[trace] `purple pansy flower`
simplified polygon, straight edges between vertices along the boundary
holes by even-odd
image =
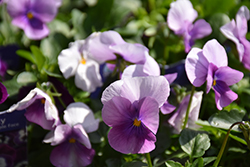
[[[57,13],[58,8],[60,4],[60,0],[19,0],[17,4],[17,0],[9,0],[5,3],[7,3],[7,8],[9,15],[13,18],[12,23],[13,25],[17,26],[22,29],[23,29],[27,37],[34,40],[39,40],[45,37],[49,34],[49,30],[46,24],[47,23],[52,21],[55,17]]]
[[[70,43],[70,47],[66,49],[62,50],[58,57],[58,62],[60,70],[63,74],[63,76],[67,79],[72,76],[75,76],[75,82],[76,86],[84,91],[91,92],[95,91],[97,87],[103,86],[102,85],[102,79],[100,73],[100,65],[98,65],[102,62],[96,58],[89,52],[89,48],[88,41],[96,35],[96,33],[92,33],[86,40],[79,40],[72,43]]]
[[[236,47],[238,51],[239,56],[239,60],[242,62],[245,67],[246,68],[250,70],[250,42],[246,39],[245,35],[246,36],[248,28],[247,26],[247,22],[250,18],[250,14],[248,9],[246,6],[242,6],[239,10],[236,15],[236,22],[234,19],[230,22],[226,24],[220,28],[221,32],[229,39],[233,41],[236,45]]]
[[[109,30],[111,31],[107,31],[100,33],[96,33],[96,36],[90,40],[89,41],[89,49],[91,54],[98,60],[103,62],[112,60],[116,60],[116,65],[120,66],[122,62],[121,58],[122,59],[128,62],[136,64],[144,64],[146,60],[146,54],[148,53],[148,49],[144,46],[140,44],[133,44],[125,42],[122,38],[119,33]],[[109,66],[115,68],[112,66],[112,65]],[[119,55],[119,57],[116,56]]]
[[[87,134],[88,133],[92,132],[97,130],[99,125],[99,120],[94,118],[94,115],[92,111],[88,106],[80,102],[75,103],[71,103],[64,112],[64,121],[67,123],[59,125],[45,137],[44,142],[49,143],[54,146],[57,146],[51,151],[50,159],[51,163],[57,167],[85,166],[90,165],[95,154],[95,150],[91,148],[91,144]]]
[[[123,79],[127,77],[133,77],[152,76],[160,76],[160,68],[158,64],[150,55],[146,55],[146,62],[143,64],[138,64],[130,65],[124,69],[122,76],[122,80]],[[172,105],[167,101],[161,106],[161,108],[160,109],[163,114],[168,114],[175,110],[176,107]],[[172,73],[174,74],[168,74],[163,76],[168,80],[169,84],[170,84],[176,79],[177,75],[177,73]]]
[[[112,148],[120,152],[125,154],[132,153],[147,153],[153,150],[155,147],[156,138],[155,135],[158,129],[159,123],[159,107],[163,105],[169,95],[169,84],[167,80],[162,76],[149,76],[145,77],[141,77],[125,78],[122,80],[117,81],[113,83],[108,87],[103,92],[101,100],[104,105],[102,111],[102,116],[103,120],[108,126],[112,127],[108,135],[108,140]]]
[[[8,95],[6,87],[0,82],[0,104],[2,104],[8,97]]]
[[[37,88],[36,88],[32,90],[31,90],[27,96],[19,102],[10,107],[7,111],[7,112],[11,112],[15,110],[21,110],[26,109],[25,116],[28,121],[35,123],[39,125],[43,128],[48,130],[52,130],[56,126],[60,124],[61,124],[58,114],[57,108],[56,107],[49,96],[41,90]]]
[[[175,32],[175,34],[180,35],[184,38],[185,52],[189,52],[194,43],[195,40],[198,39],[202,38],[208,35],[212,32],[212,29],[209,23],[208,23],[203,19],[201,19],[197,20],[193,25],[194,20],[197,18],[197,11],[193,8],[192,3],[188,0],[178,0],[171,3],[167,18],[167,21],[169,28]]]
[[[188,78],[192,84],[196,87],[200,87],[202,85],[207,81],[207,89],[206,93],[208,93],[212,87],[213,91],[214,89],[215,95],[216,107],[220,110],[224,107],[230,104],[230,103],[238,98],[238,95],[232,91],[229,87],[230,86],[240,81],[243,77],[243,73],[228,67],[228,63],[227,56],[225,49],[217,42],[218,41],[214,39],[209,41],[204,45],[203,49],[195,48],[192,49],[187,56],[185,66],[186,71]]]
[[[190,94],[186,96],[185,96],[179,106],[178,109],[171,117],[168,121],[170,125],[172,125],[174,128],[174,132],[176,133],[180,133],[182,129],[182,128],[186,113],[188,104],[190,99]],[[203,92],[201,91],[199,92],[194,93],[192,101],[190,108],[188,123],[187,123],[186,127],[193,128],[197,127],[198,125],[195,124],[195,121],[199,120],[198,119],[200,108],[201,105]]]

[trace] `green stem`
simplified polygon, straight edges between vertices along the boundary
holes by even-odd
[[[58,99],[62,106],[66,109],[67,108],[63,101],[62,100],[60,96],[59,95]],[[52,83],[50,83],[52,87],[52,89],[53,89],[55,93],[58,93],[57,89],[55,87]]]
[[[240,124],[244,124],[241,122],[237,122],[233,124],[232,124],[229,129],[222,144],[222,145],[216,160],[213,165],[213,167],[217,167],[219,164],[220,160],[222,157],[225,147],[227,143],[228,138],[231,130],[234,126]]]
[[[152,167],[151,156],[150,158],[150,153],[146,153],[145,155],[148,163],[148,167]]]
[[[182,129],[185,129],[188,121],[189,114],[192,101],[193,96],[195,91],[195,86],[192,86],[192,88],[189,101],[186,113],[185,119],[183,124]]]
[[[151,11],[155,9],[155,0],[148,0],[149,10]]]

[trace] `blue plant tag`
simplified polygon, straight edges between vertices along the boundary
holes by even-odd
[[[26,110],[23,110],[19,111],[14,111],[10,113],[1,114],[0,117],[0,133],[2,132],[16,130],[24,128],[26,128],[26,119],[24,115],[25,111]]]
[[[10,113],[8,113],[0,114],[0,166],[27,166],[28,164],[28,159],[27,138],[26,121],[27,123],[25,116],[24,117],[25,110],[20,110],[22,111],[14,111]]]

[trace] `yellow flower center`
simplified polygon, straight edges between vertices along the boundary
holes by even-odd
[[[71,138],[70,140],[69,138],[69,143],[75,143],[77,141],[73,138]]]
[[[30,19],[34,18],[34,15],[30,12],[28,12],[27,15],[28,19]]]
[[[212,85],[215,86],[216,84],[216,80],[213,80],[213,81]]]
[[[81,64],[86,64],[86,59],[82,58],[81,60]]]
[[[141,120],[139,120],[136,118],[135,117],[133,125],[139,127],[141,124]]]

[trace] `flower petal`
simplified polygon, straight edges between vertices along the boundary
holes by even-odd
[[[124,97],[128,99],[133,103],[133,102],[141,99],[148,96],[154,98],[158,103],[160,108],[167,99],[169,95],[170,91],[169,84],[167,80],[166,80],[164,76],[148,76],[146,77],[140,77],[128,78],[124,78],[124,83],[122,86],[121,92],[120,96]]]
[[[211,34],[212,30],[212,29],[209,23],[207,22],[203,19],[201,19],[197,20],[194,24],[192,30],[188,33],[191,35],[191,39],[193,40],[195,39],[199,39],[204,37],[210,34]]]
[[[17,0],[8,0],[7,6],[7,10],[9,14],[12,18],[18,17],[22,15],[25,15],[26,14],[26,10],[28,10],[24,7],[29,6],[29,0],[19,0],[17,4],[16,1]]]
[[[71,103],[64,112],[64,118],[65,122],[71,126],[73,126],[77,124],[81,124],[85,130],[85,131],[89,133],[97,130],[99,125],[99,120],[97,119],[95,119],[93,112],[86,104],[79,102],[75,102],[77,103]]]
[[[239,37],[245,37],[247,33],[248,29],[247,24],[247,22],[250,18],[250,14],[248,8],[245,6],[241,6],[241,7],[238,11],[236,15],[236,20],[237,26]]]
[[[30,1],[30,9],[32,13],[33,13],[35,17],[39,18],[40,20],[44,22],[48,22],[52,21],[55,17],[57,13],[58,4],[57,0],[42,0],[44,1],[36,0],[32,0],[34,1]]]
[[[215,96],[216,105],[219,110],[222,110],[222,108],[227,106],[232,103],[232,102],[238,98],[238,95],[230,89],[226,83],[222,81],[217,81],[216,85],[214,86]]]
[[[71,134],[72,130],[73,129],[69,126],[71,125],[65,124],[60,124],[62,125],[58,125],[55,129],[54,132],[53,141],[51,143],[52,146],[60,144],[67,140],[68,136]]]
[[[188,54],[185,63],[185,67],[187,76],[189,80],[194,86],[199,87],[206,81],[207,74],[208,70],[208,66],[209,64],[205,57],[204,56],[201,49],[197,48],[192,48],[190,52]]]
[[[108,31],[101,33],[97,33],[93,34],[91,38],[88,41],[89,46],[89,50],[91,54],[95,59],[99,61],[104,62],[108,60],[112,60],[116,59],[116,57],[114,53],[110,50],[109,46],[118,44],[122,44],[125,43],[125,42],[117,32],[113,31]]]
[[[228,65],[228,61],[226,52],[223,46],[220,45],[216,39],[211,39],[213,40],[210,40],[204,45],[203,50],[203,54],[208,61],[209,63],[213,63],[215,66],[219,67],[226,66]]]
[[[177,78],[178,74],[177,72],[175,73],[173,73],[164,75],[164,77],[168,80],[169,84],[173,83],[176,78]]]
[[[167,21],[169,28],[176,32],[175,33],[179,34],[183,31],[186,31],[182,29],[184,29],[188,26],[186,25],[189,24],[193,22],[196,18],[198,14],[197,15],[197,11],[193,9],[192,3],[188,0],[179,0],[172,2],[171,5],[169,12],[168,11]]]
[[[124,70],[122,74],[122,79],[126,77],[131,77],[148,76],[159,76],[160,74],[160,68],[157,62],[147,53],[146,56],[146,62],[143,64],[136,64],[127,66]]]
[[[86,62],[86,64],[79,64],[79,65],[76,72],[75,77],[75,82],[76,86],[84,91],[90,92],[90,93],[95,91],[97,87],[103,86],[102,85],[102,80],[99,69],[99,64],[93,60],[92,59],[88,59]]]
[[[127,122],[131,122],[133,125],[133,117],[134,119],[137,115],[135,108],[131,105],[131,102],[127,99],[123,97],[115,96],[110,100],[105,103],[104,104],[102,111],[102,116],[103,120],[107,125],[112,127],[115,126],[123,124]]]
[[[7,90],[5,86],[0,82],[0,104],[2,104],[8,97],[9,96]]]
[[[243,77],[244,74],[241,72],[233,69],[227,66],[226,67],[222,67],[218,69],[215,73],[215,79],[218,80],[225,82],[228,86],[230,86],[234,84],[239,82]]]
[[[172,105],[167,101],[160,107],[160,109],[163,115],[164,114],[169,114],[175,110],[176,108],[176,107]]]
[[[92,149],[88,149],[83,145],[77,142],[75,143],[64,142],[53,149],[51,153],[50,158],[51,163],[55,166],[65,167],[74,166],[86,166],[90,164],[91,164],[92,161],[95,154],[95,151]]]
[[[76,42],[72,44],[71,43],[71,47],[67,49],[62,50],[58,57],[58,62],[60,70],[63,74],[63,76],[67,79],[71,76],[75,75],[77,68],[81,60],[81,54],[80,54],[77,42]]]
[[[123,44],[111,46],[109,47],[114,53],[118,54],[123,57],[123,59],[129,62],[139,64],[144,64],[146,60],[146,57],[148,50],[145,46],[138,44],[125,43]]]
[[[188,96],[185,96],[181,103],[178,109],[172,116],[168,121],[175,129],[176,134],[177,133],[180,133],[182,129],[182,128],[186,113],[188,104],[190,99],[190,95],[186,95]],[[202,100],[202,96],[203,92],[195,92],[193,98],[190,108],[189,119],[190,120],[187,125],[187,127],[191,127],[194,126],[194,122],[198,120],[199,110],[200,112],[200,107]]]
[[[210,93],[209,92],[212,86],[214,79],[215,81],[214,75],[216,71],[218,68],[219,67],[216,67],[213,63],[209,63],[208,71],[207,78],[207,82],[206,93]]]
[[[233,41],[236,45],[239,56],[239,60],[242,61],[243,56],[244,52],[244,46],[240,43],[239,38],[238,30],[237,30],[235,21],[233,19],[232,21],[224,25],[220,28],[220,31],[229,39]]]
[[[146,97],[142,99],[141,99],[138,104],[139,110],[139,118],[146,127],[155,134],[156,134],[159,126],[159,108],[158,104],[156,100],[150,97]]]
[[[89,149],[91,149],[91,145],[87,132],[86,132],[81,124],[76,124],[78,125],[74,125],[72,128],[72,134],[71,134],[74,139],[78,141],[78,142],[82,144]]]
[[[151,151],[155,148],[155,144],[156,138],[154,134],[148,129],[142,125],[139,127],[134,126],[130,127],[129,127],[125,125],[119,125],[121,126],[116,126],[114,127],[109,131],[108,138],[110,146],[115,149],[115,150],[125,154],[132,153],[132,154],[139,153],[147,153]]]

